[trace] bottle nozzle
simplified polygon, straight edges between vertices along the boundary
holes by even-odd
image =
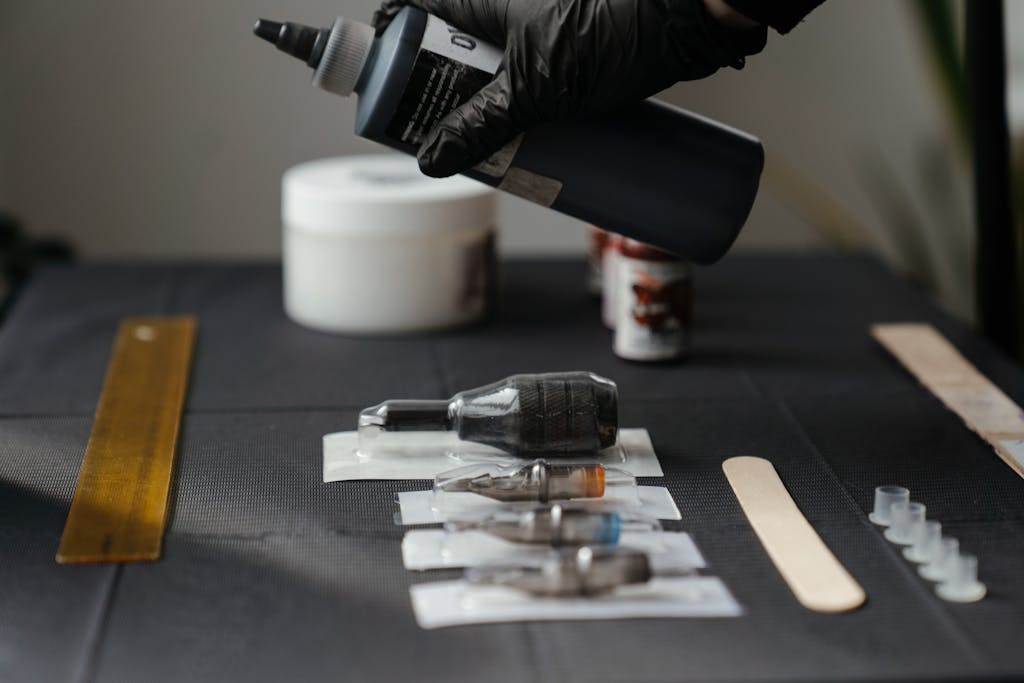
[[[319,29],[292,22],[283,23],[260,18],[254,23],[253,31],[255,35],[273,44],[280,50],[303,61],[313,68],[317,67],[321,59],[330,34],[330,29],[326,28]]]
[[[254,34],[263,39],[276,45],[280,32],[283,27],[282,23],[260,18],[256,22],[253,28]]]

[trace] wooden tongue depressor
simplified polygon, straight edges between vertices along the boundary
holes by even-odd
[[[862,588],[835,557],[799,510],[771,463],[763,458],[740,456],[723,461],[723,470],[749,522],[778,570],[800,603],[811,610],[827,613],[837,613],[856,609],[864,603],[866,596]]]
[[[56,560],[61,563],[128,562],[159,559],[167,517],[169,492],[197,325],[192,317],[124,318],[117,336]]]
[[[932,326],[927,324],[901,323],[872,325],[871,334],[887,349],[936,397],[993,447],[998,455],[1020,476],[1024,477],[1024,411],[972,365]]]

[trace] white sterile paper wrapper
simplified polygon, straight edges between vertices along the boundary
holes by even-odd
[[[397,455],[363,455],[358,452],[358,434],[353,431],[328,434],[323,437],[323,482],[352,480],[432,479],[439,474],[466,465],[481,463],[513,463],[526,461],[485,446],[464,445],[477,450],[449,454]],[[638,477],[662,477],[663,472],[646,429],[621,429],[617,444],[600,452],[596,458],[543,458],[550,463],[594,462],[624,471]]]
[[[549,545],[512,543],[480,531],[466,531],[450,533],[439,529],[409,530],[403,539],[402,546],[403,563],[408,570],[418,571],[434,569],[476,567],[486,565],[535,565],[550,557],[552,550]],[[696,569],[705,568],[706,562],[690,535],[684,532],[645,531],[641,532],[623,532],[619,542],[620,547],[628,548],[665,555],[665,560],[675,566]]]
[[[439,504],[435,491],[412,491],[398,493],[401,525],[437,524],[448,521],[449,517],[486,513],[493,510],[518,505],[526,509],[534,508],[537,503],[504,503],[469,492],[444,492],[443,504]],[[681,515],[668,489],[654,486],[637,486],[636,491],[638,500],[625,508],[657,519],[670,520],[681,520]],[[603,506],[609,509],[622,509],[625,502],[621,499],[587,499],[585,503],[599,509]]]
[[[734,617],[742,614],[742,608],[718,577],[694,576],[690,577],[656,578],[645,584],[621,587],[607,595],[588,597],[554,598],[536,597],[510,588],[472,585],[463,580],[427,583],[411,586],[410,593],[417,622],[424,629],[473,624],[557,620],[595,620],[647,618],[716,617]]]

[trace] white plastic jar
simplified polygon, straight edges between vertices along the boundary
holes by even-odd
[[[403,333],[441,329],[472,323],[486,314],[493,298],[495,271],[494,251],[496,203],[494,189],[461,176],[438,180],[421,175],[415,160],[404,156],[372,155],[323,159],[295,166],[284,174],[282,208],[284,228],[284,297],[286,313],[296,322],[319,330],[346,333]]]

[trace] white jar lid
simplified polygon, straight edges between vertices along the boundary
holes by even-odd
[[[441,179],[430,178],[421,173],[414,158],[387,154],[329,158],[303,163],[288,170],[283,176],[282,216],[287,228],[348,235],[392,237],[400,235],[448,234],[487,228],[494,224],[496,211],[495,190],[479,182],[460,176]]]

